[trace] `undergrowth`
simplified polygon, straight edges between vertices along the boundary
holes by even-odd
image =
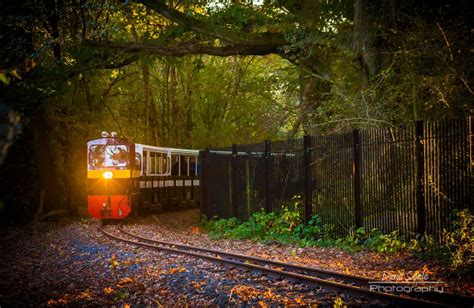
[[[436,242],[432,236],[426,235],[409,240],[396,231],[386,234],[377,229],[367,231],[363,228],[350,231],[348,236],[340,238],[333,237],[333,226],[322,223],[321,219],[317,214],[313,215],[307,224],[303,224],[298,208],[300,204],[299,198],[295,200],[292,205],[282,206],[280,213],[273,212],[267,213],[262,210],[252,214],[247,221],[239,221],[238,218],[202,220],[201,227],[213,238],[250,239],[266,243],[273,242],[297,245],[303,247],[315,246],[322,247],[335,247],[352,252],[363,250],[385,253],[411,252],[419,256],[426,256],[445,259],[455,268],[471,266],[474,262],[473,252],[474,246],[474,216],[467,210],[456,212],[452,231],[444,231],[440,242]]]

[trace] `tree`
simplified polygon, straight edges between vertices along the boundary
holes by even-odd
[[[217,56],[277,54],[300,68],[300,108],[298,120],[295,124],[295,131],[301,122],[305,132],[310,131],[312,126],[322,120],[337,123],[378,125],[378,123],[398,123],[431,117],[425,110],[434,108],[442,111],[435,116],[441,117],[446,108],[460,110],[449,114],[456,116],[469,112],[471,104],[466,104],[462,98],[467,96],[471,100],[473,95],[470,83],[472,72],[472,61],[466,66],[456,65],[457,60],[465,61],[470,52],[469,39],[464,35],[471,30],[472,6],[468,1],[385,1],[381,2],[366,0],[330,2],[301,0],[285,1],[266,1],[260,5],[243,1],[217,3],[205,1],[189,2],[140,0],[123,6],[127,11],[146,7],[136,18],[145,20],[149,27],[145,29],[137,41],[130,42],[125,38],[117,39],[112,35],[105,39],[94,39],[85,41],[86,45],[132,53],[143,53],[170,56],[205,54]],[[428,56],[442,61],[434,64],[439,78],[434,85],[425,88],[410,85],[419,84],[419,76],[427,76],[422,72],[411,73],[409,65],[431,65],[422,59]],[[355,101],[357,113],[353,113],[344,118],[333,118],[330,111],[333,107],[333,100]],[[403,110],[400,118],[395,93],[413,93],[411,98],[404,97],[402,107],[411,105],[412,115]],[[420,106],[416,101],[425,99],[426,91],[430,91],[434,101],[430,106]],[[448,92],[452,92],[456,92],[456,106],[443,103]],[[447,75],[456,75],[449,90],[440,84]],[[344,70],[339,72],[341,62],[353,70],[351,80],[347,80]],[[406,37],[413,37],[418,47],[412,48],[406,44]],[[427,31],[434,34],[428,46],[423,47]],[[395,92],[390,82],[403,83]],[[454,44],[459,51],[456,55],[452,52]],[[416,60],[410,63],[404,61],[411,57]],[[412,76],[402,80],[407,75]]]

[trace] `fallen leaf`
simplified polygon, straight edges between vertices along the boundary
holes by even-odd
[[[122,287],[123,285],[132,283],[135,281],[132,278],[126,277],[124,278],[117,283],[117,286]]]
[[[197,227],[192,227],[192,234],[199,234],[200,232],[198,225]]]

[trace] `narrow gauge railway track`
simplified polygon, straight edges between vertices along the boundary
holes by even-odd
[[[368,288],[369,282],[374,280],[365,277],[345,274],[304,266],[239,254],[193,246],[151,239],[125,231],[121,226],[117,229],[127,236],[137,240],[127,239],[104,230],[103,226],[98,230],[108,237],[131,245],[140,246],[156,250],[160,250],[176,254],[184,254],[227,266],[232,266],[243,269],[259,271],[275,278],[281,278],[311,286],[322,287],[328,290],[345,293],[360,297],[375,299],[383,302],[400,306],[413,306],[421,304],[425,306],[439,307],[460,306],[472,307],[474,299],[470,297],[444,293],[425,293],[422,298],[407,297],[389,293],[385,293],[372,291]]]

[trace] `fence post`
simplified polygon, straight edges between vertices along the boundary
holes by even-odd
[[[207,171],[209,155],[209,149],[206,148],[204,151],[199,151],[200,163],[199,183],[200,185],[200,206],[201,214],[205,214],[208,219],[211,219],[211,215],[209,211],[207,191]]]
[[[267,139],[264,144],[264,149],[265,171],[265,183],[264,187],[265,201],[265,212],[269,213],[270,212],[272,211],[272,203],[271,184],[270,186],[271,178],[271,167],[270,163],[271,155],[271,142]]]
[[[425,234],[425,214],[424,191],[424,148],[423,144],[424,128],[424,121],[416,121],[415,132],[415,148],[416,170],[416,204],[417,214],[418,234]]]
[[[237,194],[236,186],[237,180],[236,176],[237,164],[237,157],[238,153],[236,144],[232,144],[232,149],[231,170],[231,194],[230,199],[231,197],[232,214],[234,217],[238,217],[238,213]]]
[[[308,223],[311,218],[312,214],[312,183],[311,160],[311,136],[305,135],[303,139],[304,161],[304,223]]]
[[[352,173],[353,181],[354,203],[354,211],[356,229],[357,228],[363,227],[362,207],[361,200],[361,155],[360,132],[358,129],[353,129],[353,164]]]

